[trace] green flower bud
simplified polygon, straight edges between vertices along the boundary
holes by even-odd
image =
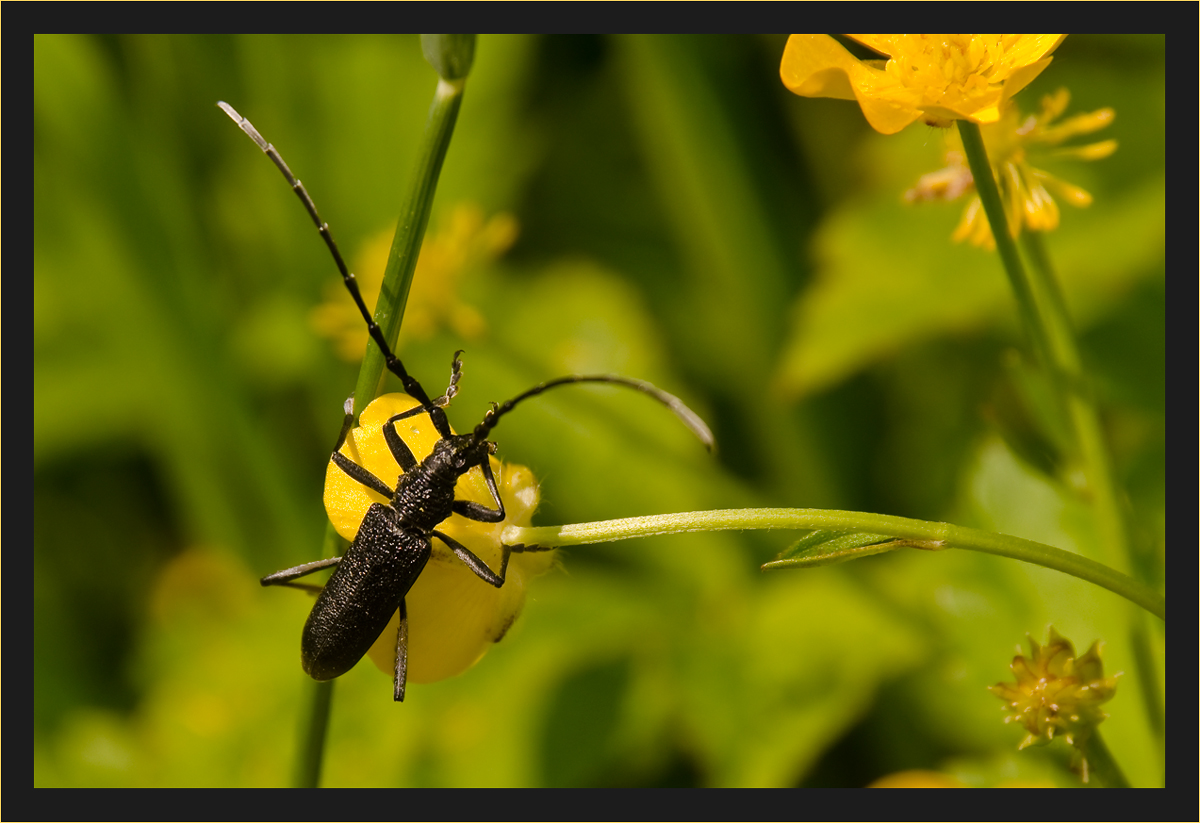
[[[442,79],[450,82],[464,79],[468,74],[473,64],[476,34],[422,34],[421,39],[423,54]]]

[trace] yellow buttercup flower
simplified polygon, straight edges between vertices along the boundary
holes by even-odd
[[[894,134],[919,119],[931,126],[948,127],[953,120],[965,119],[982,125],[999,121],[1004,103],[1050,65],[1050,53],[1059,45],[1066,34],[926,34],[846,35],[875,52],[887,56],[886,60],[859,60],[827,34],[793,34],[787,42],[779,71],[788,89],[801,96],[857,100],[872,128],[884,134]]]
[[[446,224],[437,232],[427,234],[421,249],[406,308],[402,339],[428,339],[440,326],[447,326],[463,339],[473,339],[483,333],[486,325],[480,311],[458,299],[459,286],[465,274],[500,257],[514,244],[518,234],[517,220],[507,212],[498,214],[485,221],[481,208],[472,204],[460,203],[454,207]],[[311,325],[318,334],[333,339],[339,357],[352,362],[361,359],[366,348],[368,333],[358,310],[342,282],[326,283],[324,301],[314,308],[310,316]],[[390,229],[368,240],[355,257],[353,270],[369,310],[373,312],[385,270],[393,233]]]
[[[429,683],[457,675],[477,662],[506,632],[521,611],[529,581],[555,564],[555,551],[512,553],[503,587],[496,588],[483,581],[439,540],[433,540],[431,559],[406,596],[408,623],[408,682]],[[493,456],[490,464],[507,515],[501,523],[483,523],[455,514],[440,524],[437,529],[463,545],[497,572],[502,568],[504,553],[501,534],[508,525],[528,526],[540,499],[537,481],[528,467],[502,462]],[[394,485],[402,473],[383,435],[383,426],[392,416],[418,405],[416,399],[394,392],[377,398],[361,413],[359,426],[352,429],[340,451],[389,485]],[[382,495],[357,482],[330,460],[327,471],[324,499],[327,513],[339,534],[352,542],[371,503],[387,503]],[[394,427],[419,461],[425,459],[440,438],[426,414],[399,420]],[[394,672],[398,618],[395,614],[367,654],[388,676]],[[481,470],[476,468],[458,478],[454,498],[495,506]]]
[[[1099,641],[1094,642],[1085,654],[1077,657],[1072,643],[1050,627],[1048,644],[1042,646],[1029,636],[1030,656],[1017,655],[1010,667],[1018,682],[998,684],[988,689],[1005,702],[1008,712],[1004,722],[1020,722],[1028,733],[1018,748],[1048,744],[1057,734],[1079,750],[1095,727],[1108,716],[1099,707],[1115,695],[1117,675],[1104,677]],[[1087,764],[1085,759],[1079,758],[1083,779],[1087,782]]]
[[[1111,139],[1080,146],[1061,146],[1067,139],[1106,128],[1116,116],[1111,107],[1057,121],[1069,104],[1070,94],[1065,88],[1043,98],[1040,113],[1024,117],[1014,102],[1007,103],[998,123],[981,127],[981,131],[998,184],[1010,231],[1015,237],[1022,228],[1029,231],[1051,231],[1059,225],[1059,210],[1053,195],[1077,207],[1089,206],[1093,198],[1087,191],[1057,178],[1031,164],[1030,159],[1042,155],[1090,160],[1102,159],[1116,151],[1117,141]],[[958,132],[947,133],[946,167],[922,177],[914,188],[904,194],[907,201],[952,200],[976,190]],[[977,193],[969,202],[952,238],[957,242],[967,239],[975,245],[993,250],[995,242]]]

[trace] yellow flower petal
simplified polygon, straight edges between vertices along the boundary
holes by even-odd
[[[1047,189],[1052,189],[1057,196],[1077,207],[1088,207],[1093,201],[1093,197],[1089,192],[1079,187],[1040,171],[1034,170],[1033,178],[1040,181]]]
[[[1118,147],[1118,141],[1114,139],[1099,142],[1082,146],[1062,148],[1052,153],[1054,157],[1064,157],[1092,161],[1106,158],[1116,151]]]
[[[897,38],[901,38],[906,35],[888,34],[846,34],[857,42],[878,53],[890,57],[896,52]]]
[[[1025,226],[1032,231],[1051,231],[1058,227],[1059,219],[1059,210],[1057,205],[1043,186],[1035,184],[1029,188],[1029,196],[1023,200]]]
[[[1116,117],[1113,108],[1107,107],[1093,112],[1073,116],[1052,127],[1044,128],[1040,136],[1040,141],[1049,145],[1056,145],[1078,135],[1090,133],[1109,126]]]
[[[855,99],[850,74],[871,71],[830,36],[822,34],[793,34],[788,38],[780,69],[781,78],[788,89],[801,96],[843,99]]]
[[[1010,75],[1004,85],[1002,102],[1005,102],[1029,84],[1050,64],[1052,58],[1048,57],[1029,65],[1020,67]]]
[[[903,89],[883,71],[858,60],[828,34],[794,34],[788,39],[780,69],[781,79],[790,90],[801,96],[857,100],[871,126],[885,135],[898,132],[921,115],[914,106],[915,96]]]
[[[1005,55],[1011,66],[1028,66],[1050,55],[1060,45],[1067,35],[1063,34],[1027,34],[1025,35],[1013,35],[1011,41],[1005,45]]]

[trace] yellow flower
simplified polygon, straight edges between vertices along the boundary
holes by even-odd
[[[405,598],[409,624],[408,657],[408,681],[419,683],[433,682],[459,674],[477,662],[508,630],[523,606],[527,581],[551,567],[556,552],[512,553],[503,587],[496,588],[484,582],[439,540],[433,540],[431,559]],[[498,573],[502,562],[501,533],[507,525],[528,526],[539,501],[538,485],[531,471],[522,465],[504,464],[492,456],[491,465],[506,512],[505,521],[492,524],[473,521],[456,514],[441,523],[437,529],[458,541]],[[368,405],[340,451],[386,483],[394,485],[401,472],[383,436],[382,427],[389,418],[418,404],[412,397],[398,393],[383,395]],[[385,498],[351,478],[332,461],[328,465],[324,498],[327,512],[337,532],[348,540],[353,540],[371,503],[386,503]],[[395,428],[419,462],[428,455],[439,438],[427,414],[398,421]],[[394,672],[398,618],[395,614],[368,653],[377,666],[389,676]],[[454,497],[495,506],[479,468],[458,478]]]
[[[889,59],[860,61],[829,35],[793,34],[787,42],[780,69],[782,81],[794,93],[804,96],[857,100],[872,128],[884,134],[895,134],[919,118],[931,126],[946,127],[959,118],[982,124],[999,121],[1003,104],[1050,64],[1050,55],[1066,34],[888,35],[851,34],[847,36]]]
[[[463,339],[473,339],[484,332],[485,322],[481,313],[458,299],[459,285],[464,274],[499,257],[514,244],[519,227],[513,215],[501,212],[485,222],[482,211],[474,204],[457,204],[451,213],[448,225],[436,233],[427,234],[421,249],[406,308],[402,339],[428,339],[441,326],[448,326]],[[365,350],[368,334],[360,313],[342,283],[338,281],[326,283],[324,302],[314,308],[310,316],[311,325],[318,334],[334,340],[338,356],[352,362],[361,359]],[[354,272],[368,309],[374,311],[392,240],[392,230],[377,235],[366,243],[354,260]]]
[[[1108,716],[1099,707],[1115,695],[1117,675],[1104,677],[1099,641],[1094,642],[1084,655],[1077,657],[1072,643],[1050,627],[1048,644],[1040,646],[1032,637],[1028,637],[1031,651],[1029,658],[1019,655],[1014,658],[1010,667],[1017,679],[1016,683],[997,684],[988,689],[1006,703],[1007,715],[1004,722],[1020,722],[1028,733],[1018,748],[1047,744],[1058,734],[1079,750],[1095,727]],[[1087,782],[1087,762],[1081,758],[1083,778]]]
[[[1051,193],[1077,207],[1089,206],[1093,198],[1087,191],[1061,180],[1030,164],[1030,156],[1047,147],[1059,147],[1043,154],[1087,160],[1103,159],[1116,151],[1118,141],[1110,139],[1082,146],[1060,147],[1068,139],[1104,128],[1113,121],[1115,114],[1111,107],[1070,117],[1056,124],[1071,99],[1065,88],[1043,98],[1040,114],[1024,117],[1014,102],[1007,104],[998,122],[982,127],[982,134],[998,184],[1010,231],[1015,238],[1023,226],[1027,231],[1051,231],[1059,225],[1059,209]],[[910,202],[938,199],[953,200],[968,192],[975,192],[974,183],[957,131],[947,134],[946,167],[923,177],[904,196]],[[975,245],[990,249],[995,247],[994,239],[977,193],[968,204],[952,238],[957,242],[968,239]]]
[[[928,770],[917,770],[913,769],[892,773],[879,778],[869,784],[866,788],[966,788],[965,784],[953,776],[945,773]]]

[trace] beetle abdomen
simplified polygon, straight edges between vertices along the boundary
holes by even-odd
[[[403,598],[422,571],[431,554],[429,538],[399,527],[397,513],[390,507],[377,503],[371,505],[354,540],[316,601],[303,630],[301,653],[303,669],[316,680],[329,680],[344,674],[362,658],[386,626]]]

